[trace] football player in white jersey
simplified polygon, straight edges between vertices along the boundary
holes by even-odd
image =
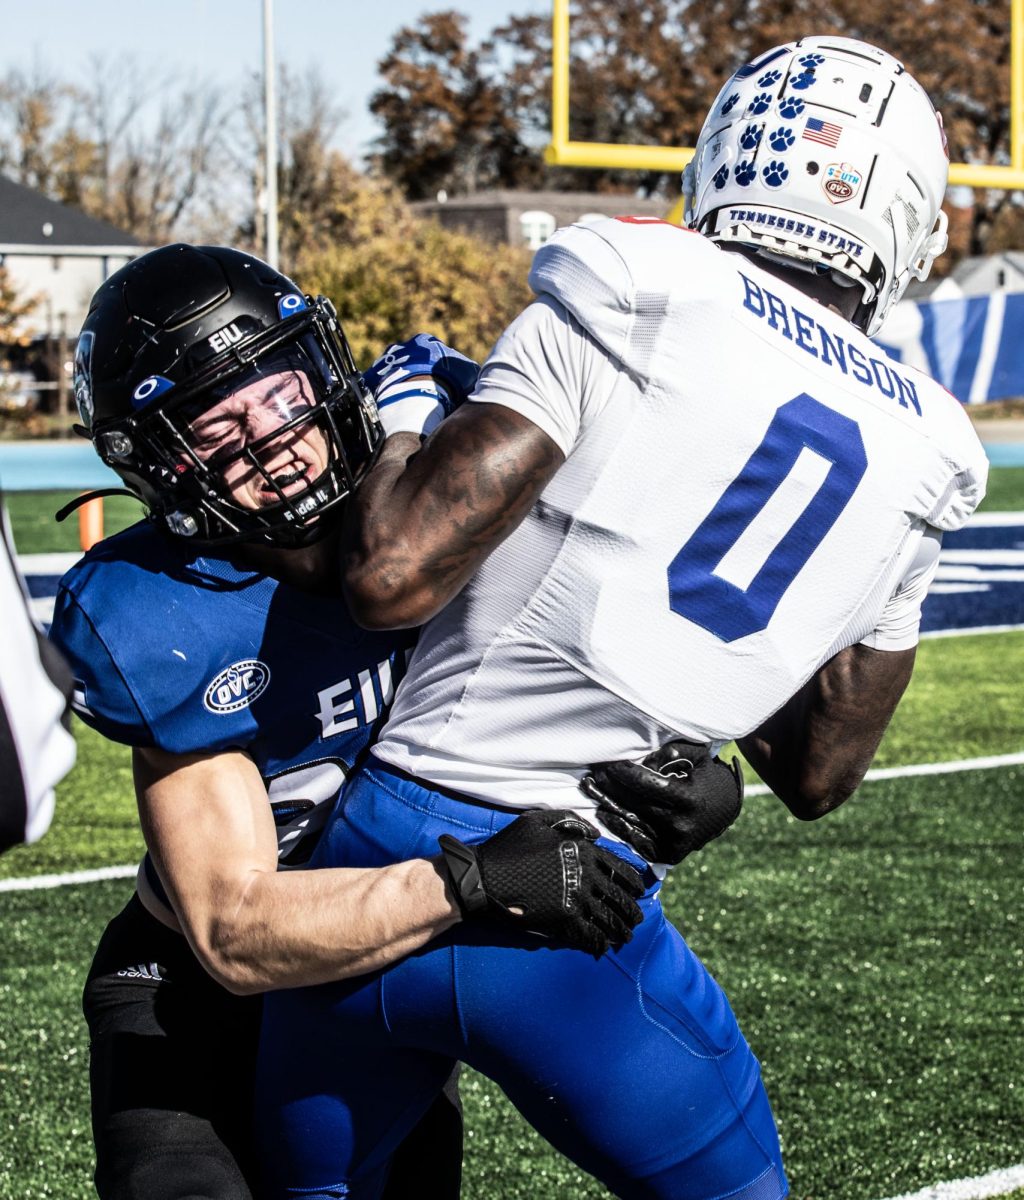
[[[537,299],[501,337],[470,400],[424,442],[410,435],[390,437],[356,502],[345,586],[354,614],[370,627],[428,623],[381,739],[317,852],[323,865],[373,865],[442,845],[455,889],[471,912],[480,882],[472,844],[522,808],[544,803],[601,820],[601,799],[578,786],[597,753],[636,760],[672,736],[715,747],[735,737],[752,765],[799,818],[830,812],[857,788],[912,672],[923,596],[934,573],[942,531],[962,527],[984,494],[986,458],[959,403],[928,377],[887,359],[869,340],[913,277],[924,278],[946,241],[942,202],[949,164],[941,121],[921,87],[890,54],[850,38],[812,37],[768,51],[728,80],[705,122],[686,181],[689,231],[649,219],[623,218],[560,230],[537,254],[530,277]],[[267,1011],[261,1085],[264,1144],[273,1146],[276,1195],[375,1197],[375,1170],[459,1058],[493,1077],[541,1134],[620,1196],[775,1200],[787,1191],[772,1114],[754,1060],[720,989],[661,913],[657,871],[644,862],[649,887],[633,942],[600,960],[524,937],[495,948],[462,927],[367,983],[275,997]],[[358,1085],[371,1065],[386,1086],[370,1097]]]

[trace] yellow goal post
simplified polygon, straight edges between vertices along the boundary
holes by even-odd
[[[545,163],[571,167],[658,171],[680,173],[693,156],[694,148],[572,141],[569,135],[570,39],[569,0],[553,0],[552,37],[552,98],[551,141],[544,151]],[[1024,0],[1010,0],[1011,27],[1010,165],[951,163],[949,173],[949,185],[1024,191]],[[679,224],[682,214],[681,196],[667,218]]]

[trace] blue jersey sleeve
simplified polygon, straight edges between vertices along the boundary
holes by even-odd
[[[392,696],[410,634],[368,633],[350,621],[340,597],[309,594],[209,553],[195,554],[146,527],[135,527],[100,544],[66,574],[60,583],[51,636],[72,664],[79,683],[78,710],[83,719],[111,740],[137,747],[151,746],[172,754],[215,753],[232,748],[247,751],[266,780],[299,767],[331,758],[350,766],[373,734],[377,721]]]
[[[70,590],[62,586],[57,595],[50,637],[70,663],[75,679],[74,710],[81,719],[111,740],[133,746],[150,746],[154,744],[152,732],[131,690],[119,671],[114,656]]]

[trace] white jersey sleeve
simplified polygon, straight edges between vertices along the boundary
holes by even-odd
[[[522,312],[503,334],[482,369],[478,385],[469,400],[497,404],[513,409],[540,427],[568,457],[583,427],[599,415],[610,395],[618,367],[559,301],[544,295]]]
[[[902,651],[916,646],[919,640],[922,605],[937,571],[942,539],[941,531],[926,526],[916,541],[908,544],[904,551],[905,565],[899,575],[899,582],[884,607],[874,630],[860,642],[867,647],[885,651]]]

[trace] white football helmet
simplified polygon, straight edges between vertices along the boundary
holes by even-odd
[[[947,243],[946,215],[940,210],[948,175],[948,149],[941,119],[923,89],[893,56],[866,43],[850,38],[819,36],[776,47],[739,69],[722,89],[702,127],[694,158],[683,174],[687,224],[717,242],[739,243],[813,272],[831,271],[836,282],[860,285],[864,294],[853,321],[870,335],[876,332],[912,278],[924,279]]]

